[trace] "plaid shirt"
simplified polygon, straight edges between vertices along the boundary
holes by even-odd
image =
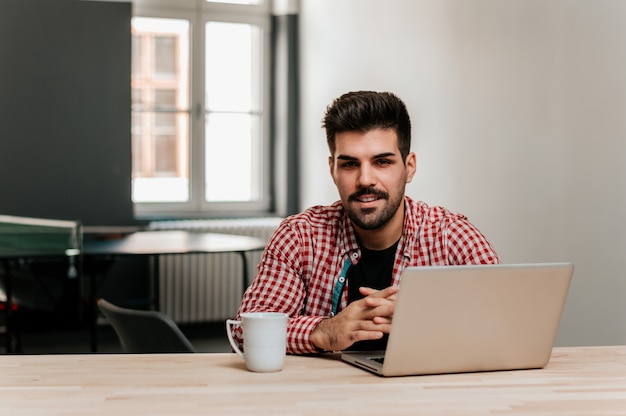
[[[299,214],[286,218],[273,234],[259,263],[257,276],[245,293],[238,313],[263,311],[284,312],[290,316],[287,333],[287,352],[293,354],[310,353],[318,351],[310,340],[310,335],[320,321],[332,315],[332,294],[345,261],[357,264],[360,258],[360,250],[353,228],[341,204],[338,200],[331,206],[315,206]],[[402,270],[409,266],[425,266],[499,263],[499,258],[489,242],[463,215],[455,214],[442,207],[430,207],[424,203],[405,197],[405,217],[403,234],[398,244],[393,271],[392,283],[398,286]],[[347,306],[347,282],[344,288],[338,305],[340,310]],[[241,330],[238,326],[234,331],[234,336],[241,347],[242,341]]]

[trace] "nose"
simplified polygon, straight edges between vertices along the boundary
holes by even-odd
[[[375,172],[372,166],[368,164],[362,164],[359,170],[359,174],[357,179],[358,181],[358,186],[364,188],[371,187],[376,185]]]

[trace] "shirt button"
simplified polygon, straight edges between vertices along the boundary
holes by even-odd
[[[357,252],[353,252],[355,253],[352,253],[352,258],[356,259],[358,257],[358,253]]]

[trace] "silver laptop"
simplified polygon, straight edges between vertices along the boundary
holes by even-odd
[[[559,325],[573,271],[573,265],[568,262],[547,264],[524,264],[413,267],[404,269],[386,351],[372,352],[342,352],[341,359],[382,376],[398,376],[541,368],[548,363]]]

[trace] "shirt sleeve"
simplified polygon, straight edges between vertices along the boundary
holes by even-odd
[[[257,275],[245,293],[237,315],[237,320],[243,312],[283,312],[289,316],[287,332],[287,353],[294,354],[313,353],[318,351],[309,338],[311,334],[317,325],[326,316],[306,316],[306,300],[311,296],[322,296],[322,293],[308,293],[308,287],[303,277],[302,256],[304,242],[299,233],[287,224],[283,222],[279,227],[270,240],[259,264]],[[233,334],[240,347],[243,348],[242,331],[238,326]]]
[[[462,215],[452,215],[449,219],[448,223],[442,236],[445,240],[443,244],[447,245],[448,263],[453,265],[476,264],[496,264],[500,263],[499,257],[489,241],[474,225],[470,223],[466,217]]]

